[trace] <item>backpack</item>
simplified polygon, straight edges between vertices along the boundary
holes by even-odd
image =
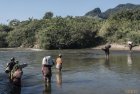
[[[50,57],[52,56],[47,56],[45,57],[44,57],[42,61],[42,65],[53,65],[54,63],[52,58]]]

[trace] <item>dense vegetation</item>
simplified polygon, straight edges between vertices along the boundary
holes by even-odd
[[[95,12],[91,14],[95,15],[93,16],[88,12],[86,16],[76,17],[69,16],[65,17],[61,17],[59,16],[53,17],[53,13],[51,12],[46,12],[44,16],[40,20],[31,18],[25,21],[20,21],[16,19],[10,21],[8,25],[5,25],[1,24],[0,27],[0,47],[30,47],[46,49],[56,49],[63,48],[67,49],[78,48],[84,48],[93,47],[99,45],[103,43],[111,42],[112,43],[120,43],[120,44],[124,43],[129,40],[131,40],[138,44],[140,43],[140,8],[136,7],[137,8],[129,9],[123,9],[112,14],[106,19],[101,18],[100,15],[101,12],[99,8],[97,8],[92,12]],[[98,15],[95,14],[96,11]],[[100,16],[98,17],[94,17],[96,16]]]
[[[95,17],[95,16],[105,19],[107,19],[111,16],[121,11],[131,10],[135,10],[140,9],[140,5],[136,5],[128,3],[126,4],[121,4],[115,7],[116,8],[109,9],[104,12],[101,12],[100,8],[96,8],[86,13],[85,16],[90,16]]]

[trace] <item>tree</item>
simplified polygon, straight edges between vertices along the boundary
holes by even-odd
[[[0,25],[0,32],[10,32],[10,31],[14,29],[6,25]]]
[[[0,32],[0,47],[7,47],[8,45],[7,41],[6,40],[7,32]]]
[[[53,17],[53,13],[51,12],[46,12],[43,18],[44,19],[49,19]]]
[[[9,24],[11,26],[15,26],[19,25],[20,21],[16,19],[14,19],[10,21]]]

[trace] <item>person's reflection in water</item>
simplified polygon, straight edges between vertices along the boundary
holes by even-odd
[[[51,83],[45,83],[45,89],[43,90],[43,94],[51,94]]]
[[[109,59],[106,58],[105,61],[105,63],[104,63],[106,67],[110,69],[110,64]]]
[[[56,79],[57,85],[60,89],[62,86],[62,74],[63,73],[60,72],[56,73]]]
[[[13,84],[12,83],[11,88],[10,94],[21,94],[21,86],[18,86]]]
[[[130,52],[127,56],[127,63],[130,68],[132,65],[132,61],[131,54]]]

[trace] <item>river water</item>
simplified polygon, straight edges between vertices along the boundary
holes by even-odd
[[[2,49],[4,50],[0,50],[0,94],[12,94],[10,93],[9,93],[12,89],[7,77],[8,76],[4,73],[4,69],[5,67],[7,62],[9,62],[11,57],[15,57],[21,64],[24,63],[28,63],[27,67],[23,69],[22,85],[20,89],[21,89],[20,94],[140,94],[140,52],[138,51],[133,51],[131,54],[127,51],[111,51],[111,53],[108,61],[107,59],[106,61],[104,52],[100,50],[87,49],[75,50],[48,50],[42,51],[20,50],[6,50]],[[60,52],[63,56],[63,68],[61,73],[57,73],[55,67],[56,66],[52,67],[52,72],[53,72],[51,85],[47,86],[44,84],[41,72],[41,62],[43,57],[47,55],[50,55],[55,59]]]

